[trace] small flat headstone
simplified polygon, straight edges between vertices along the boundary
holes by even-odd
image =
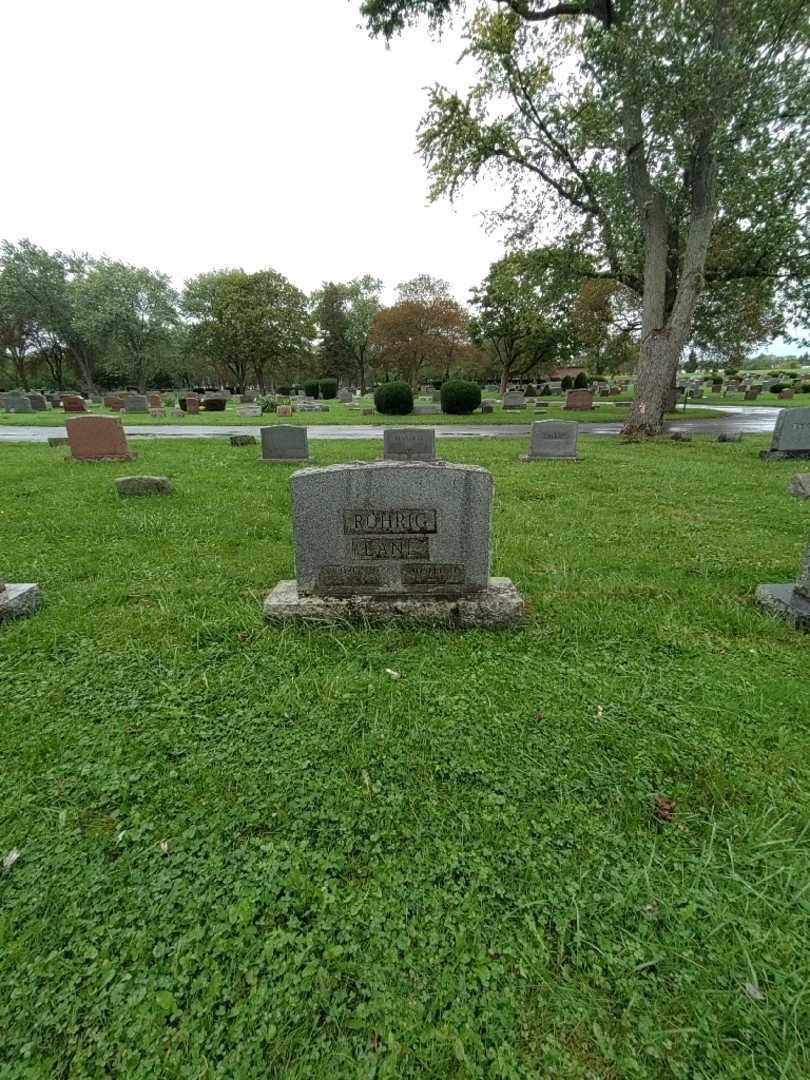
[[[685,442],[692,442],[692,436],[685,432],[678,431],[674,431],[671,435],[672,441]]]
[[[801,473],[793,476],[790,480],[788,490],[790,495],[805,499],[810,498],[810,473]]]
[[[566,395],[566,401],[563,407],[566,411],[590,411],[593,407],[593,395],[591,391],[586,389],[574,389],[568,391]]]
[[[293,410],[291,405],[285,404],[280,404],[275,408],[276,415],[283,417],[288,417],[292,415]]]
[[[526,399],[524,393],[517,391],[508,391],[504,394],[503,403],[503,410],[516,410],[526,408]]]
[[[230,445],[235,446],[239,446],[256,445],[256,438],[252,435],[234,435],[230,437]]]
[[[173,488],[168,478],[155,476],[131,476],[116,478],[115,485],[119,496],[137,496],[168,495],[172,493]]]
[[[742,441],[742,434],[739,432],[727,432],[719,434],[717,441],[721,443],[736,443]]]
[[[36,583],[0,583],[0,622],[10,619],[30,617],[40,607],[42,600],[40,589]]]

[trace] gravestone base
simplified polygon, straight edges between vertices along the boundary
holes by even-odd
[[[794,585],[790,584],[764,584],[757,587],[755,597],[757,604],[765,613],[781,619],[796,629],[810,633],[810,601],[798,593]]]
[[[0,593],[0,622],[7,619],[32,616],[40,606],[42,598],[39,586],[34,583],[21,583],[19,584],[6,584],[5,590]]]
[[[293,457],[289,456],[281,457],[267,457],[263,456],[258,459],[263,463],[274,464],[291,463],[295,464],[306,463],[312,463],[315,459],[312,457]]]
[[[524,462],[535,461],[578,461],[582,460],[578,454],[574,455],[559,455],[553,456],[549,455],[545,456],[528,454],[519,454],[519,460]]]
[[[802,460],[810,460],[810,450],[766,450],[760,452],[760,459],[765,461],[772,460],[789,460],[793,459]]]
[[[487,587],[467,597],[452,599],[423,595],[389,597],[368,595],[339,598],[315,596],[300,596],[296,580],[281,580],[264,600],[264,617],[267,622],[338,623],[366,623],[375,624],[396,622],[451,629],[508,629],[522,625],[524,618],[524,602],[512,581],[503,577],[491,577]]]
[[[67,454],[64,460],[79,464],[94,464],[108,462],[122,462],[135,461],[137,458],[137,454],[129,451],[127,454],[117,455],[108,455],[92,458],[77,458]]]

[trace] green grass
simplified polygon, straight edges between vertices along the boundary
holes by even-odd
[[[255,448],[231,448],[218,440],[138,442],[137,472],[170,475],[177,493],[161,500],[118,500],[111,480],[132,464],[71,464],[59,448],[7,445],[0,447],[0,547],[5,579],[40,581],[47,603],[36,617],[0,627],[0,855],[16,847],[21,857],[0,882],[0,1078],[301,1078],[803,1078],[809,1075],[810,826],[808,639],[758,613],[751,600],[757,583],[794,579],[808,532],[808,508],[785,493],[795,465],[757,460],[765,441],[632,444],[581,438],[581,462],[520,463],[516,441],[443,440],[448,459],[486,464],[495,476],[494,573],[512,576],[530,604],[526,628],[509,633],[269,629],[260,621],[261,596],[293,569],[287,479],[293,468],[260,464]],[[376,458],[378,442],[314,442],[318,463]],[[657,792],[677,800],[670,824],[652,817]]]
[[[512,424],[525,425],[537,419],[576,419],[579,423],[601,422],[621,422],[628,411],[610,404],[601,404],[590,412],[567,412],[562,407],[562,399],[558,399],[558,403],[537,413],[531,408],[515,411],[498,408],[491,414],[476,413],[469,416],[461,416],[442,414],[387,417],[375,412],[372,416],[363,416],[360,409],[353,410],[339,402],[329,402],[329,413],[297,412],[290,417],[278,417],[269,413],[259,417],[239,417],[233,404],[224,412],[201,413],[195,416],[175,417],[171,408],[164,417],[153,417],[148,414],[136,414],[120,416],[125,425],[150,425],[197,426],[201,425],[254,426],[276,423],[312,425],[334,425],[379,426],[385,424],[464,425]],[[59,408],[44,412],[25,414],[10,414],[0,411],[0,425],[48,427],[65,425],[66,414]],[[689,419],[717,417],[717,411],[689,409]],[[90,411],[98,415],[119,415],[101,406],[93,406]],[[680,413],[674,412],[667,415],[674,419]]]

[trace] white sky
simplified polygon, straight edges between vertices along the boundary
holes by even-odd
[[[177,285],[198,272],[220,267],[275,268],[308,293],[323,282],[371,273],[383,279],[389,299],[397,283],[423,272],[448,279],[462,303],[503,249],[498,237],[484,232],[479,211],[495,207],[502,196],[493,186],[480,184],[455,205],[427,203],[428,173],[415,151],[416,130],[426,104],[425,86],[437,80],[458,88],[464,76],[455,65],[461,46],[458,34],[436,42],[423,30],[411,30],[387,49],[361,28],[357,0],[66,0],[11,0],[2,11],[3,38],[27,46],[5,48],[0,73],[3,107],[4,168],[0,174],[0,236],[14,241],[26,237],[49,249],[88,251],[169,273]]]
[[[84,250],[171,273],[177,284],[197,272],[224,266],[277,269],[308,292],[326,279],[343,280],[368,272],[382,278],[390,294],[396,284],[423,271],[447,279],[461,301],[503,251],[498,238],[485,234],[476,211],[493,205],[493,191],[477,190],[455,208],[445,201],[428,206],[426,169],[415,151],[416,129],[426,103],[425,85],[437,80],[458,83],[459,38],[434,43],[424,31],[407,34],[389,50],[361,29],[357,0],[84,0],[20,0],[3,5],[3,37],[29,46],[5,49],[2,70],[4,167],[0,181],[0,236],[13,240],[27,237],[49,249]]]

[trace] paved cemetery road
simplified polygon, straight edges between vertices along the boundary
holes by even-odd
[[[667,430],[688,432],[695,435],[717,436],[722,433],[765,434],[772,433],[779,410],[771,407],[711,406],[718,414],[716,419],[680,419],[668,421],[665,426]],[[162,425],[143,426],[124,424],[127,435],[134,438],[193,438],[228,437],[232,435],[259,435],[259,426],[184,426]],[[437,437],[528,437],[530,424],[488,425],[444,425],[426,422],[426,426],[434,427]],[[308,435],[314,439],[366,439],[383,437],[383,427],[359,425],[307,425]],[[50,427],[0,426],[0,442],[46,442],[48,438],[67,435],[64,427]],[[614,435],[621,432],[621,422],[582,424],[580,437]],[[542,419],[542,414],[532,414],[533,419]]]

